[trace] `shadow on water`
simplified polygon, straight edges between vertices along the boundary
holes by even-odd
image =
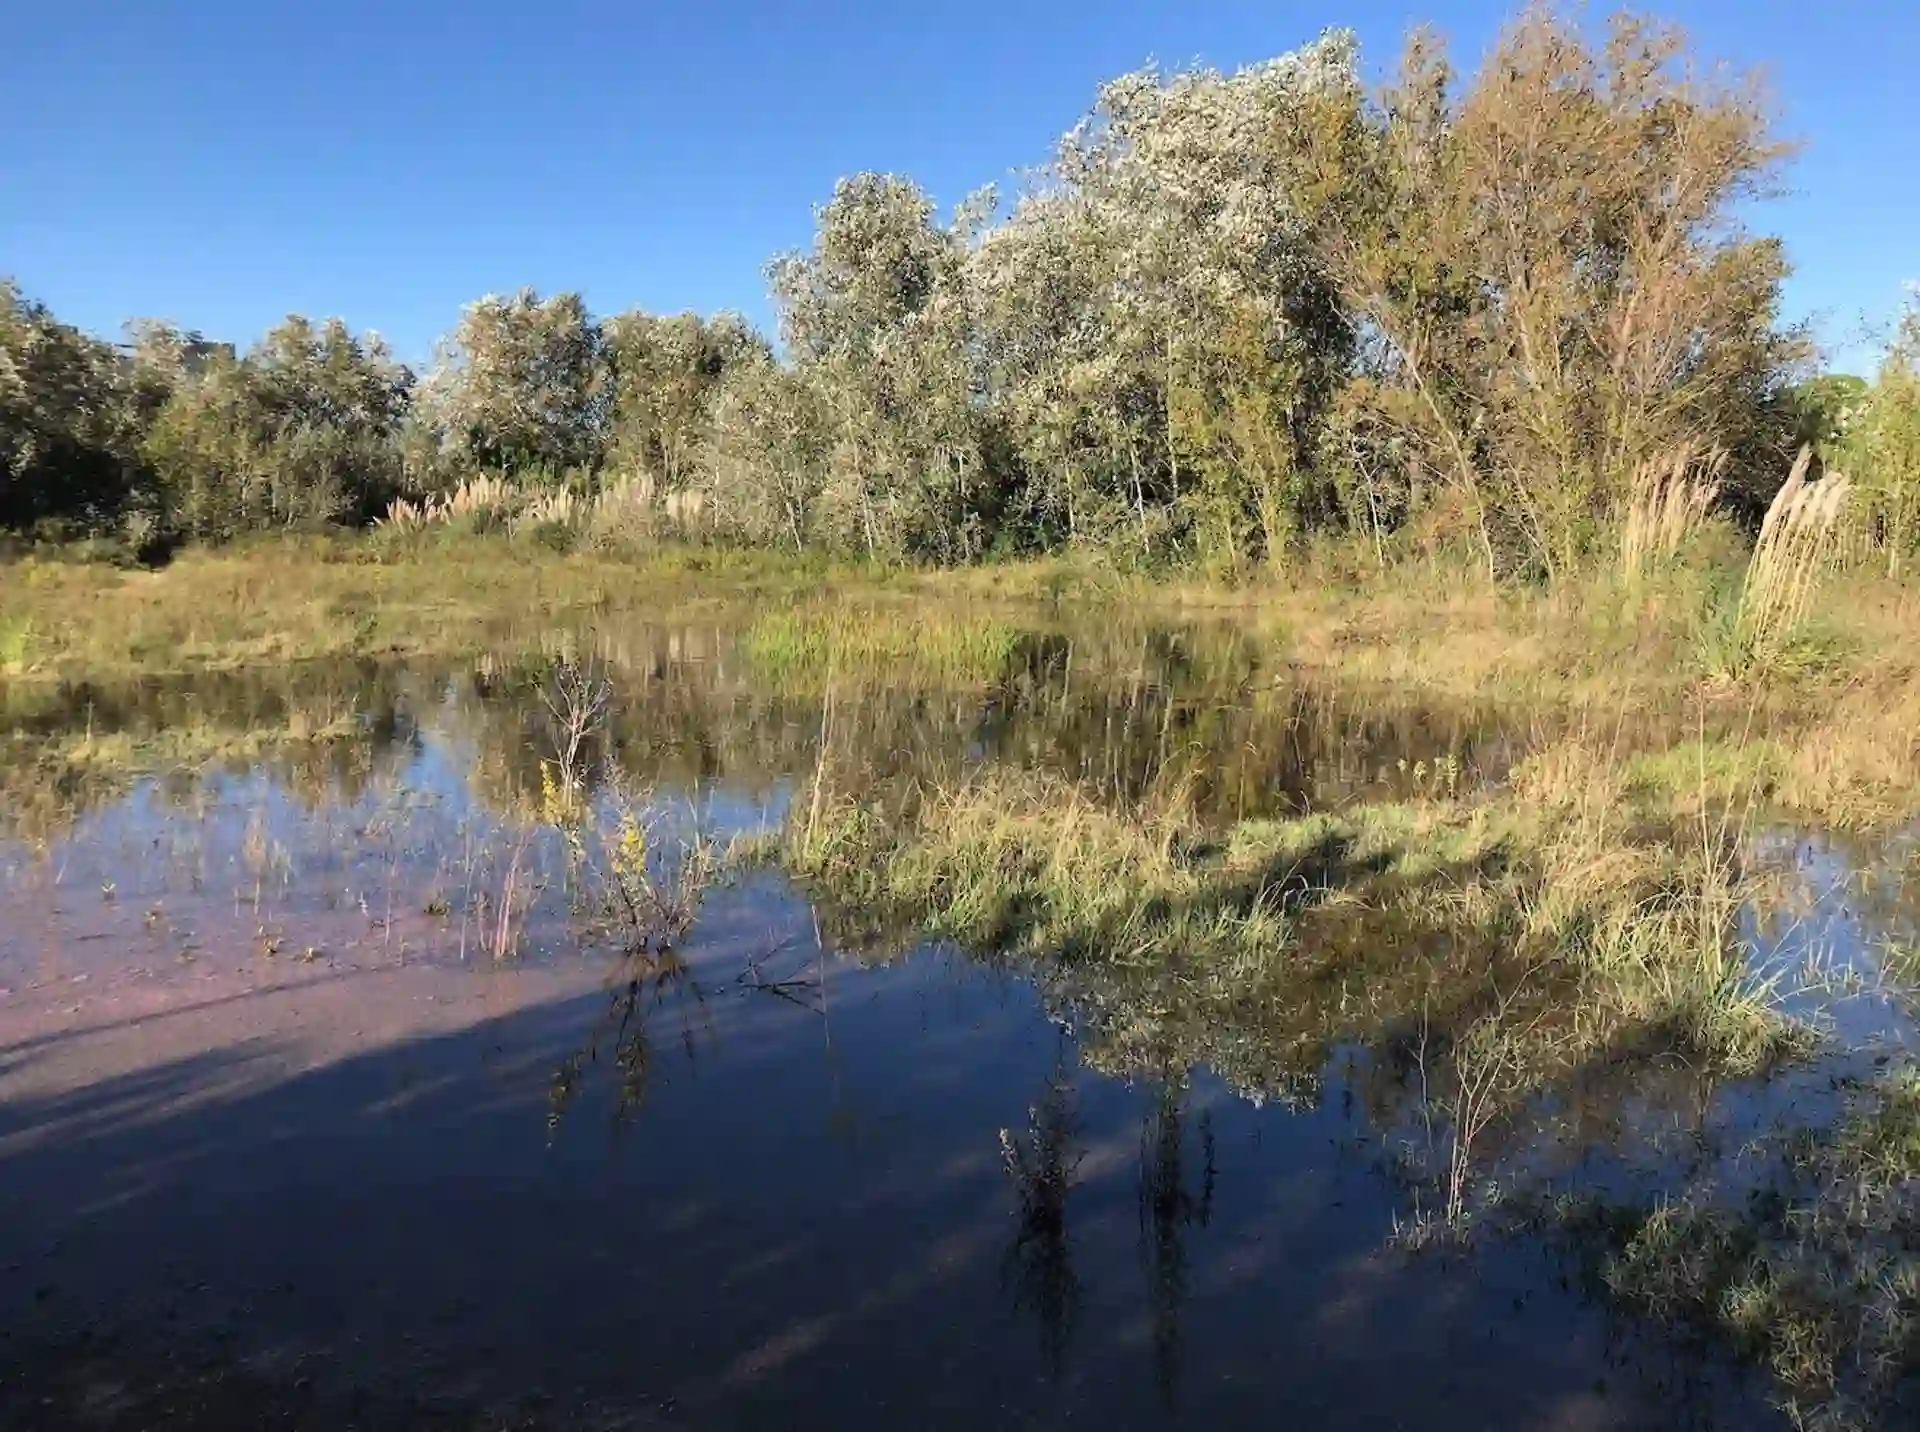
[[[825,1006],[807,1010],[728,980],[739,950],[696,949],[666,987],[614,971],[611,986],[284,1075],[257,1029],[214,1049],[66,1088],[64,1060],[86,1067],[88,1033],[28,1051],[40,1070],[10,1068],[0,1130],[6,1426],[64,1425],[44,1408],[83,1409],[102,1426],[243,1426],[246,1418],[367,1416],[369,1425],[714,1426],[1263,1425],[1277,1412],[1327,1425],[1664,1426],[1685,1362],[1661,1361],[1556,1287],[1539,1258],[1485,1258],[1473,1274],[1380,1254],[1391,1199],[1334,1109],[1289,1115],[1251,1110],[1202,1076],[1189,1087],[1135,1087],[1087,1074],[1025,988],[938,952],[883,971],[825,963]],[[789,901],[763,894],[720,925],[805,918]],[[653,1082],[636,1109],[629,1052],[642,1047]],[[1706,1402],[1732,1394],[1708,1378],[1694,1389]],[[571,1083],[564,1106],[550,1100],[556,1069]],[[686,1030],[707,1032],[689,1059]]]
[[[746,872],[710,895],[688,940],[634,949],[583,934],[583,872],[609,851],[549,819],[559,732],[532,653],[456,667],[320,666],[9,698],[15,839],[0,851],[0,1426],[30,1428],[1266,1427],[1613,1428],[1770,1425],[1762,1392],[1711,1353],[1609,1311],[1552,1244],[1533,1239],[1412,1256],[1388,1244],[1406,1202],[1389,1146],[1409,1125],[1411,951],[1357,922],[1336,954],[1379,976],[1383,1023],[1372,1046],[1306,1044],[1274,1018],[1274,990],[1195,1010],[1175,988],[919,946],[900,960],[855,959],[821,934],[835,922],[770,870]],[[616,699],[586,752],[594,829],[639,797],[685,826],[729,835],[774,824],[821,760],[856,760],[876,806],[989,765],[1061,776],[1118,804],[1176,797],[1202,821],[1335,806],[1425,786],[1497,780],[1538,733],[1491,712],[1427,712],[1302,685],[1256,649],[1170,633],[1034,638],[988,684],[769,686],[723,632],[675,632],[598,642]],[[1572,1147],[1597,1163],[1620,1126],[1722,1107],[1712,1092],[1608,1085],[1558,1090]],[[1292,1004],[1313,1016],[1338,993],[1302,968]],[[158,771],[111,764],[126,747],[163,752]]]

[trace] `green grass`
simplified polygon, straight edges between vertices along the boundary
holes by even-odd
[[[1915,1235],[1910,1189],[1920,1176],[1920,1071],[1903,1064],[1854,1092],[1851,1112],[1835,1129],[1802,1133],[1794,1156],[1773,1182],[1742,1201],[1713,1200],[1710,1191],[1641,1210],[1575,1209],[1572,1225],[1602,1234],[1606,1285],[1623,1301],[1665,1321],[1697,1323],[1724,1334],[1733,1347],[1770,1369],[1797,1424],[1846,1428],[1882,1426],[1904,1382],[1920,1373],[1920,1238]]]
[[[1868,1105],[1857,1110],[1843,1128],[1835,1150],[1836,1165],[1878,1189],[1894,1189],[1920,1177],[1920,1069],[1901,1066],[1877,1082]]]
[[[868,607],[839,606],[831,609],[769,614],[755,619],[743,634],[742,647],[760,679],[774,690],[819,692],[838,679],[878,679],[939,686],[990,684],[1005,675],[1024,641],[1023,629],[1010,621],[957,614],[902,613]]]
[[[789,831],[788,866],[867,933],[925,929],[986,952],[1013,952],[1063,965],[1145,970],[1153,981],[1176,969],[1192,988],[1281,989],[1321,954],[1345,955],[1341,934],[1359,925],[1400,940],[1409,960],[1441,946],[1530,991],[1513,1012],[1537,1039],[1530,1055],[1542,1077],[1597,1050],[1629,1044],[1747,1072],[1798,1046],[1799,1033],[1779,1015],[1766,985],[1751,978],[1735,930],[1744,889],[1730,859],[1695,853],[1684,839],[1643,839],[1613,824],[1597,826],[1511,798],[1366,804],[1291,820],[1246,820],[1215,831],[1186,820],[1177,804],[1115,811],[1060,783],[991,776],[927,795],[892,818],[868,804],[818,794],[797,804]],[[1326,971],[1351,998],[1340,1007],[1366,1019],[1316,1032],[1317,1047],[1394,1024],[1358,984],[1375,973],[1365,961]],[[1469,1023],[1485,1010],[1465,1005],[1455,1012]]]
[[[1622,775],[1628,795],[1674,809],[1695,809],[1702,805],[1738,804],[1769,796],[1777,786],[1780,772],[1788,765],[1790,754],[1780,742],[1769,737],[1734,736],[1713,740],[1685,739],[1663,749],[1634,755],[1625,761]]]
[[[0,622],[0,676],[24,676],[30,668],[30,659],[34,644],[34,625],[31,619],[22,617]]]
[[[535,635],[562,622],[605,617],[692,620],[786,604],[842,590],[867,593],[893,591],[897,578],[885,571],[770,554],[667,548],[634,562],[593,553],[569,554],[477,536],[394,545],[369,538],[286,538],[185,553],[157,572],[27,556],[0,570],[0,631],[33,633],[33,666],[15,677],[68,680],[265,665],[345,655],[470,653]]]

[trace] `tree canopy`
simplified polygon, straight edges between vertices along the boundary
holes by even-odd
[[[1434,35],[1416,30],[1388,83],[1364,85],[1353,35],[1339,30],[1241,72],[1144,69],[1112,80],[1010,202],[985,189],[945,216],[911,178],[870,172],[844,178],[817,212],[813,243],[768,265],[780,349],[736,315],[592,314],[579,294],[487,296],[470,305],[417,379],[373,336],[293,316],[243,353],[155,324],[112,346],[63,325],[10,284],[0,291],[0,524],[101,529],[135,516],[201,540],[262,526],[372,520],[393,497],[423,498],[483,476],[586,496],[617,483],[646,502],[697,507],[710,536],[946,563],[1079,543],[1140,563],[1194,562],[1229,573],[1280,562],[1317,540],[1355,538],[1379,558],[1439,541],[1473,552],[1492,579],[1550,579],[1613,551],[1646,473],[1710,452],[1735,513],[1763,508],[1802,440],[1900,472],[1913,401],[1912,320],[1885,373],[1843,403],[1815,402],[1806,335],[1779,320],[1784,246],[1743,223],[1775,185],[1785,154],[1758,88],[1697,61],[1674,28],[1626,14],[1595,30],[1541,7],[1520,16],[1478,70],[1463,75]],[[1901,478],[1878,501],[1880,532],[1913,547]]]

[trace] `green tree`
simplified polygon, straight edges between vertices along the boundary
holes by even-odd
[[[291,315],[242,358],[163,328],[148,329],[135,343],[144,383],[151,392],[167,391],[145,436],[144,453],[156,476],[169,521],[183,536],[221,541],[247,529],[369,520],[399,489],[402,473],[400,441],[413,379],[375,334],[356,338],[338,318],[319,324]]]
[[[1334,32],[1294,54],[1236,73],[1139,71],[1104,85],[1092,113],[1062,140],[1052,163],[1006,223],[984,237],[970,265],[990,395],[1026,468],[1028,502],[1075,537],[1103,539],[1129,528],[1145,552],[1157,534],[1207,549],[1229,565],[1277,551],[1314,516],[1304,477],[1327,409],[1344,375],[1351,340],[1305,237],[1273,137],[1295,125],[1303,106],[1326,90],[1353,91],[1351,37]]]
[[[1851,478],[1862,501],[1868,533],[1884,556],[1889,575],[1909,573],[1920,556],[1920,290],[1910,297],[1873,386],[1857,393],[1853,402],[1840,411],[1835,424],[1840,434],[1833,459]]]
[[[26,299],[11,280],[0,279],[0,527],[26,528],[46,521],[63,521],[88,530],[110,526],[138,490],[141,476],[125,363],[115,349],[56,319],[44,305]]]
[[[1460,86],[1440,44],[1422,32],[1411,39],[1398,79],[1370,102],[1328,98],[1283,143],[1297,166],[1291,185],[1361,343],[1377,419],[1400,433],[1414,462],[1450,492],[1493,573],[1565,573],[1613,538],[1637,474],[1693,443],[1749,452],[1805,353],[1804,341],[1776,324],[1785,260],[1778,240],[1749,236],[1735,221],[1742,204],[1766,192],[1786,149],[1772,137],[1765,100],[1751,83],[1696,72],[1677,31],[1619,15],[1597,45],[1553,12],[1536,7],[1510,28],[1472,82]]]
[[[715,395],[711,423],[697,469],[712,525],[721,533],[752,543],[801,549],[818,540],[816,525],[832,447],[831,420],[818,387],[791,369],[767,359],[740,363],[729,369]]]
[[[815,524],[828,542],[874,554],[911,555],[958,562],[978,553],[987,538],[979,504],[987,486],[984,433],[970,369],[968,304],[962,276],[967,245],[992,202],[985,193],[962,205],[950,226],[936,224],[932,202],[911,181],[871,172],[843,180],[820,211],[812,250],[779,258],[768,269],[796,379],[813,390],[811,405],[825,414],[831,444],[826,484],[819,497]]]
[[[608,467],[623,476],[647,476],[663,491],[677,491],[693,481],[695,463],[709,436],[714,404],[727,374],[743,363],[764,364],[772,357],[767,341],[737,314],[723,313],[708,321],[691,312],[665,318],[636,311],[615,316],[604,324],[606,353],[611,372],[612,396],[608,432]]]
[[[561,293],[543,300],[530,288],[510,297],[488,295],[468,306],[454,331],[441,344],[436,363],[421,384],[417,403],[421,430],[412,443],[421,478],[430,485],[479,469],[511,473],[541,470],[551,475],[597,469],[603,456],[612,387],[602,331],[577,293]]]

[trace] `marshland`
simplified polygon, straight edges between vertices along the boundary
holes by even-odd
[[[1344,31],[1243,71],[1146,70],[1112,80],[1019,196],[974,195],[946,219],[910,179],[858,174],[818,209],[813,244],[768,266],[780,343],[737,316],[593,315],[576,293],[482,298],[418,372],[342,322],[290,318],[247,349],[150,322],[109,343],[6,286],[0,331],[0,1420],[18,1427],[503,1429],[912,1426],[1902,1427],[1920,1402],[1920,309],[1896,314],[1866,376],[1835,374],[1781,307],[1791,252],[1764,224],[1789,156],[1765,95],[1655,20],[1531,10],[1478,62],[1417,31],[1397,64],[1364,63]]]

